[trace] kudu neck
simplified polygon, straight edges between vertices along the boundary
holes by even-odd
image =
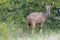
[[[45,15],[46,19],[50,16],[50,10],[46,10],[46,11]]]

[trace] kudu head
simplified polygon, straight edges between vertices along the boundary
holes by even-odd
[[[54,2],[53,2],[48,5],[46,3],[42,3],[42,6],[45,7],[46,11],[45,15],[47,19],[50,15],[50,8],[54,6]]]
[[[54,6],[54,2],[50,3],[48,6],[46,3],[42,3],[42,6],[46,8],[46,11],[50,11],[50,7]]]

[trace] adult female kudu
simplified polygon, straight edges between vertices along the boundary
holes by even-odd
[[[49,5],[44,4],[46,3],[42,3],[42,7],[43,6],[46,8],[46,12],[45,13],[41,12],[35,12],[31,13],[27,16],[27,20],[28,28],[29,29],[30,24],[32,27],[32,34],[34,34],[35,25],[36,25],[37,23],[41,25],[39,26],[40,28],[40,32],[42,32],[42,30],[44,23],[46,20],[50,15],[50,7],[54,5],[54,2]]]

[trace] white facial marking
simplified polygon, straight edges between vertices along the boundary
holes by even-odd
[[[48,5],[46,5],[46,10],[49,11],[50,11],[50,6]]]

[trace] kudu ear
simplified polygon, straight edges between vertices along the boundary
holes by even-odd
[[[46,5],[46,3],[42,3],[42,6],[45,7]]]
[[[54,2],[53,2],[49,4],[51,5],[49,6],[54,6]]]

